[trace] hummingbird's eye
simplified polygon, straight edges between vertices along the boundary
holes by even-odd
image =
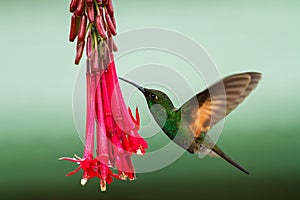
[[[149,95],[151,99],[156,100],[158,100],[158,96],[154,95],[155,94],[151,94]]]

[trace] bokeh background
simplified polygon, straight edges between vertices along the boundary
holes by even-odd
[[[225,151],[251,171],[251,175],[247,176],[230,166],[224,160],[208,158],[202,159],[186,154],[171,165],[155,172],[139,174],[135,182],[123,182],[115,180],[106,193],[100,193],[97,180],[92,180],[84,188],[80,184],[80,174],[69,177],[63,176],[75,167],[73,163],[58,161],[60,156],[70,156],[76,153],[80,155],[83,149],[83,145],[75,129],[72,112],[72,101],[73,83],[80,68],[73,65],[75,45],[68,42],[70,15],[68,11],[69,1],[54,0],[50,1],[43,0],[9,1],[0,0],[0,7],[0,114],[0,194],[3,199],[136,199],[181,199],[185,198],[224,199],[268,199],[295,198],[300,196],[299,120],[300,116],[299,98],[300,38],[300,2],[295,0],[283,0],[249,1],[239,0],[217,1],[191,0],[187,1],[167,0],[162,1],[114,0],[119,32],[144,27],[158,27],[171,29],[187,35],[205,48],[223,76],[236,72],[252,70],[263,72],[263,80],[254,93],[234,112],[228,118],[218,143]],[[125,73],[128,66],[121,66],[121,60],[118,66],[120,74]],[[126,63],[134,62],[133,55]],[[158,139],[168,140],[161,134]],[[149,146],[156,145],[154,140]],[[204,85],[195,87],[204,88]]]

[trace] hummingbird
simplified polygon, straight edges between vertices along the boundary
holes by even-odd
[[[144,96],[151,113],[159,126],[162,130],[171,140],[191,154],[198,153],[203,153],[213,157],[220,157],[228,162],[243,172],[249,175],[249,171],[237,163],[220,149],[207,134],[212,127],[224,118],[235,109],[238,105],[242,103],[247,96],[255,89],[262,77],[262,74],[257,72],[248,72],[231,75],[222,79],[190,99],[179,108],[175,108],[170,98],[163,92],[158,90],[145,88],[135,83],[120,77],[118,78],[136,87]]]

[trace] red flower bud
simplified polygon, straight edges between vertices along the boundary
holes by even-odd
[[[102,16],[101,15],[97,15],[96,18],[96,28],[100,36],[104,39],[108,38],[107,37],[104,29],[103,26]]]
[[[77,8],[74,13],[75,13],[76,16],[82,16],[84,12],[85,2],[84,0],[79,0]]]
[[[92,6],[93,4],[93,0],[86,0],[87,7],[88,6]]]
[[[112,0],[108,0],[107,2],[107,6],[106,7],[108,12],[111,17],[115,16],[114,15],[114,8],[113,10]]]
[[[75,14],[73,14],[71,20],[70,32],[69,37],[69,41],[73,42],[75,39],[78,33],[78,26],[77,26],[79,22],[80,18],[75,16]]]
[[[100,7],[99,10],[102,21],[103,26],[105,33],[107,31],[106,24],[105,20],[103,16],[105,16],[103,14],[104,12],[102,7]]]
[[[116,30],[116,22],[115,17],[112,17],[111,15],[111,19],[113,24]]]
[[[111,19],[109,14],[107,13],[106,12],[105,17],[106,21],[109,29],[113,36],[114,34],[114,37],[117,33],[116,34],[116,29]]]
[[[72,0],[70,4],[70,12],[72,12],[73,13],[76,9],[78,5],[79,0]]]
[[[79,28],[78,37],[78,41],[83,41],[85,38],[86,34],[87,18],[87,17],[84,13],[81,18],[81,20]]]
[[[91,23],[94,22],[94,9],[93,5],[91,6],[87,6],[87,10],[88,18]]]
[[[83,52],[85,43],[84,39],[83,41],[78,41],[77,43],[76,56],[75,60],[75,64],[78,65],[81,59]]]

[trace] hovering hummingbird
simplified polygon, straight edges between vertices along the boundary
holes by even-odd
[[[238,106],[255,88],[260,80],[262,75],[256,72],[248,72],[229,76],[211,86],[210,87],[189,100],[179,108],[175,108],[169,97],[161,91],[142,87],[132,82],[120,77],[120,79],[134,86],[143,93],[151,113],[158,124],[166,135],[174,142],[191,153],[205,153],[213,157],[221,157],[237,168],[247,174],[250,172],[234,161],[217,146],[207,134],[210,129]]]

